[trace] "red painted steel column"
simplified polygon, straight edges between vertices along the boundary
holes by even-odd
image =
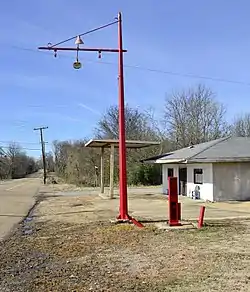
[[[127,185],[127,180],[126,157],[126,144],[125,121],[125,116],[124,93],[124,85],[123,62],[123,53],[128,50],[123,50],[122,37],[122,17],[119,11],[118,17],[118,21],[111,23],[88,32],[92,32],[103,28],[111,25],[118,22],[118,49],[98,48],[69,48],[55,47],[58,45],[67,41],[68,40],[64,41],[52,46],[43,47],[39,47],[39,49],[52,50],[56,52],[60,50],[69,51],[86,51],[107,52],[118,52],[118,73],[119,111],[119,182],[120,202],[120,206],[119,215],[117,219],[125,220],[129,220],[139,227],[143,227],[143,225],[135,219],[129,216],[128,211]]]
[[[198,223],[198,228],[202,228],[203,226],[204,217],[205,211],[205,206],[201,206],[200,211],[200,213]]]
[[[120,202],[120,212],[119,219],[129,219],[128,213],[127,190],[127,181],[126,158],[126,146],[125,119],[124,106],[125,108],[124,101],[124,86],[123,63],[123,55],[122,32],[122,21],[121,12],[118,15],[118,44],[119,54],[118,52],[119,57],[118,61],[119,65],[119,95],[119,180]]]
[[[177,181],[177,177],[169,177],[168,180],[168,190],[169,196],[168,194],[169,212],[169,226],[180,226],[179,218],[181,217],[181,214],[179,214],[180,209],[180,205],[178,203],[178,192]]]

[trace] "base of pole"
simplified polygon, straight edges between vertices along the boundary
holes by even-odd
[[[134,218],[127,214],[125,216],[124,215],[122,219],[121,215],[122,214],[118,215],[117,220],[118,223],[132,223],[138,227],[142,228],[143,227],[145,226]]]
[[[178,221],[169,221],[168,225],[172,227],[177,226],[182,226],[182,224]]]

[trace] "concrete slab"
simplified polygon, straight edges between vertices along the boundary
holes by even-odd
[[[66,192],[54,192],[54,197],[48,198],[39,205],[36,214],[42,220],[50,220],[79,223],[115,219],[119,212],[119,197],[117,194],[113,200],[110,200],[107,193],[103,194],[103,199],[99,195],[99,189],[89,188],[82,190]],[[160,188],[130,188],[128,201],[129,209],[129,215],[140,220],[160,221],[168,219],[168,201],[166,196],[158,193]],[[193,200],[186,197],[178,197],[181,203],[182,215],[181,219],[184,221],[197,221],[199,216],[200,208],[203,204],[206,208],[205,215],[205,221],[209,219],[242,218],[246,218],[250,217],[250,204],[236,203],[210,203],[198,200]],[[47,186],[46,195],[49,196],[49,189]],[[115,193],[118,194],[118,189]]]
[[[167,222],[158,222],[160,223],[156,223],[155,225],[158,229],[170,231],[180,230],[184,230],[197,229],[197,227],[193,224],[191,223],[181,222],[181,225],[179,226],[169,226]]]

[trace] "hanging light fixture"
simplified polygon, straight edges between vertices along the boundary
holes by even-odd
[[[78,50],[80,45],[83,44],[84,44],[84,43],[80,36],[77,36],[75,43],[77,46],[77,51],[76,60],[73,64],[73,68],[75,69],[79,69],[83,66],[82,65],[78,58],[79,54],[79,50]]]
[[[81,36],[77,36],[75,43],[77,46],[82,45],[80,44],[84,44],[83,39],[82,41]]]

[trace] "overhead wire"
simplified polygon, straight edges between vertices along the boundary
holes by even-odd
[[[9,140],[10,141],[6,140],[1,140],[0,143],[10,144],[11,143],[21,144],[32,145],[39,145],[42,143],[40,142],[31,142],[19,141],[11,140],[13,141]],[[0,146],[1,148],[1,144]]]
[[[21,147],[21,150],[38,151],[42,151],[41,150],[40,148],[33,148]],[[3,149],[1,148],[5,149],[9,149],[9,147],[7,146],[1,146],[0,144],[0,149]]]
[[[12,143],[20,145],[21,150],[36,151],[41,151],[41,148],[36,148],[24,147],[21,145],[41,145],[41,142],[32,142],[16,141],[0,141],[1,144],[14,144]],[[5,149],[9,149],[9,146],[5,145],[0,145],[0,149],[5,154],[7,153],[3,150]],[[47,146],[48,145],[52,146],[53,144],[54,143],[44,142]]]
[[[134,69],[151,72],[176,76],[191,78],[200,79],[211,80],[211,81],[228,83],[241,85],[250,86],[250,83],[248,82],[241,81],[237,80],[229,80],[229,79],[206,76],[195,74],[184,73],[169,71],[158,69],[145,67],[138,65],[124,64],[124,67]],[[11,48],[19,50],[27,51],[32,52],[38,52],[43,54],[52,55],[48,52],[40,51],[29,48],[20,47],[16,46],[11,46]],[[86,59],[85,60],[86,62],[90,62],[99,64],[116,65],[118,64],[114,62],[101,61],[97,61]],[[115,21],[113,22],[93,30],[91,30],[85,33],[79,35],[81,35],[81,36],[103,28],[114,24],[118,22],[119,21]],[[56,46],[63,43],[75,38],[76,36],[58,43],[52,46]],[[15,143],[22,144],[38,144],[40,143],[21,142],[17,142]],[[41,149],[39,149],[38,149],[22,147],[22,149],[27,150],[32,150],[37,151]],[[0,143],[13,143],[13,141],[0,141]],[[9,148],[5,146],[4,146],[0,146],[0,148]],[[67,57],[69,58],[71,56],[62,55],[63,57]]]
[[[124,64],[124,67],[139,70],[146,71],[154,73],[165,74],[167,75],[178,76],[186,78],[201,79],[208,80],[216,82],[220,82],[234,84],[248,86],[250,86],[250,82],[247,82],[239,80],[234,80],[223,78],[217,77],[207,76],[196,74],[188,73],[184,73],[172,71],[163,70],[154,68],[150,68],[138,65],[126,64]],[[29,48],[24,48],[16,46],[12,46],[13,49],[23,50],[24,51],[37,52],[42,54],[51,55],[49,52],[40,51]],[[101,61],[97,61],[88,59],[83,59],[87,62],[95,63],[100,64],[115,65],[117,66],[118,64],[114,62]],[[70,58],[70,56],[62,55],[62,57],[65,57]]]
[[[209,76],[205,76],[196,74],[184,73],[169,71],[162,70],[160,69],[150,68],[137,65],[124,64],[124,67],[127,68],[135,69],[145,71],[156,73],[164,74],[189,78],[201,79],[213,81],[218,82],[228,83],[241,85],[250,86],[250,83],[248,82],[241,81],[237,80],[233,80],[222,78],[213,77]],[[54,44],[49,43],[47,47],[53,48],[74,39],[78,36],[83,36],[94,32],[105,28],[115,24],[119,22],[117,20],[104,25],[99,27],[77,35],[64,40]],[[112,65],[117,65],[117,63],[111,62],[89,60],[85,59],[85,61],[94,63]],[[21,48],[16,46],[12,46],[12,48],[22,50],[42,53],[45,54],[49,54],[49,52],[42,52],[37,50],[26,48]],[[24,142],[4,141],[0,141],[0,143],[10,143],[29,144],[41,144],[39,143]],[[41,151],[38,149],[22,147],[22,149],[27,150]],[[1,146],[0,144],[0,149],[9,148],[6,146]]]

